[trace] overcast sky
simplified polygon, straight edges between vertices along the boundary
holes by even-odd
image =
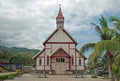
[[[59,5],[60,3],[62,6],[62,11],[65,18],[65,28],[72,36],[78,43],[77,49],[78,47],[78,49],[84,44],[90,42],[96,42],[100,39],[99,38],[94,30],[94,27],[90,24],[93,22],[97,23],[98,22],[98,18],[102,15],[108,18],[110,16],[120,17],[119,15],[120,13],[120,0],[0,0],[0,38],[1,42],[0,45],[11,47],[22,47],[31,48],[42,49],[43,47],[42,43],[56,28],[56,17],[58,13]]]

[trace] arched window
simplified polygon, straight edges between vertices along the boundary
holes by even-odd
[[[39,61],[39,65],[42,65],[42,59],[40,57]]]
[[[49,65],[49,56],[47,54],[47,65]]]
[[[79,59],[79,65],[81,65],[81,59]]]
[[[74,65],[74,56],[72,54],[72,65]]]

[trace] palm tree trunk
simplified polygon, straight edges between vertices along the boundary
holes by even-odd
[[[106,55],[107,55],[108,63],[109,72],[109,76],[111,80],[112,81],[116,81],[114,79],[112,66],[112,59],[110,58],[112,58],[110,53],[109,50],[107,50]]]

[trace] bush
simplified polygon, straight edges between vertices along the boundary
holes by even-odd
[[[6,80],[8,77],[8,75],[0,75],[0,80]]]
[[[97,76],[96,75],[92,75],[91,78],[97,78]]]
[[[3,74],[5,75],[0,75],[0,80],[13,79],[14,79],[15,75],[16,74]]]
[[[102,77],[104,78],[102,79],[110,79],[108,75],[106,75]]]
[[[8,75],[8,79],[14,79],[15,76],[13,74],[9,74],[11,75]]]
[[[32,66],[24,66],[24,73],[27,73],[32,72],[32,68],[31,70]]]
[[[81,78],[87,78],[85,76],[81,75]]]

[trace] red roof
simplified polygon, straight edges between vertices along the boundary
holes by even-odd
[[[61,10],[61,5],[59,8],[58,16],[55,18],[64,18],[64,17]]]
[[[70,55],[61,48],[59,48],[56,52],[52,53],[54,54],[50,56],[53,57],[57,57],[55,56],[58,52],[59,53],[65,54],[65,57],[70,57]]]

